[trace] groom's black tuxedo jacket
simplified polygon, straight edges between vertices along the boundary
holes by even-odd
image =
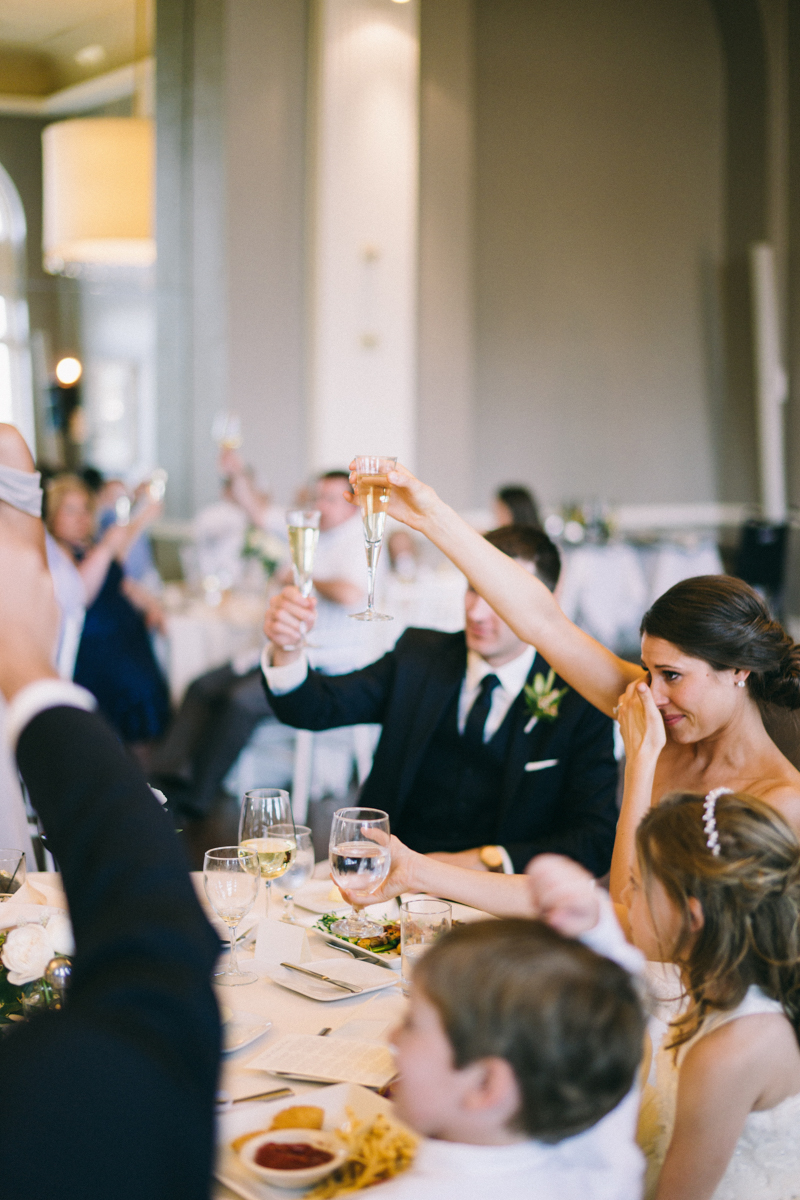
[[[609,869],[617,816],[616,801],[617,770],[613,752],[612,722],[570,688],[564,695],[555,721],[540,720],[526,733],[530,717],[521,692],[507,716],[505,751],[497,794],[485,799],[495,812],[491,835],[482,840],[505,845],[518,872],[538,853],[553,852],[571,856],[599,876]],[[359,803],[388,811],[393,829],[414,848],[426,850],[437,848],[418,841],[416,828],[406,819],[416,799],[414,786],[440,724],[458,696],[465,676],[467,651],[464,632],[451,634],[425,629],[408,629],[386,656],[358,671],[334,677],[311,670],[301,686],[279,697],[266,688],[273,711],[287,725],[314,730],[364,723],[380,723],[383,727],[370,775],[363,785]],[[474,829],[468,827],[457,830],[459,845],[441,845],[440,849],[470,848],[476,845]],[[537,654],[528,678],[549,671],[548,664]]]

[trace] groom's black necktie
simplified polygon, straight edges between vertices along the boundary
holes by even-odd
[[[499,678],[494,674],[489,673],[483,677],[480,684],[480,690],[467,716],[463,737],[469,745],[477,747],[483,745],[484,729],[491,705],[493,691],[500,683]]]

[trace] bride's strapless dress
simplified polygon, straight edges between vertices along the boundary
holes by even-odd
[[[749,1114],[726,1171],[711,1200],[800,1200],[800,1093],[788,1098],[773,1108]],[[737,1009],[710,1015],[694,1038],[679,1049],[676,1064],[673,1052],[662,1045],[657,1052],[655,1064],[655,1086],[649,1084],[645,1087],[640,1113],[638,1140],[647,1158],[645,1200],[652,1200],[674,1127],[679,1067],[689,1048],[697,1040],[728,1021],[749,1015],[782,1012],[782,1005],[768,997],[756,986],[751,986],[741,1005]]]

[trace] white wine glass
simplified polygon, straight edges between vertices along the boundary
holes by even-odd
[[[212,438],[220,449],[239,449],[242,443],[241,419],[239,415],[227,410],[221,410],[214,418],[212,425]]]
[[[287,530],[295,584],[304,598],[309,598],[313,585],[313,564],[318,541],[321,515],[319,510],[305,509],[288,509],[286,515]],[[282,647],[286,650],[292,650],[311,645],[305,636],[306,632],[305,625],[301,624],[301,641],[295,645]]]
[[[290,868],[296,853],[296,841],[294,833],[294,823],[289,793],[281,789],[258,788],[245,792],[240,812],[239,831],[239,845],[257,854],[266,889],[266,915],[269,916],[270,882],[283,875]]]
[[[294,920],[294,894],[312,878],[315,865],[315,859],[311,828],[297,824],[294,828],[296,844],[296,854],[291,866],[281,878],[281,890],[283,894],[283,910],[282,919],[290,922]]]
[[[236,930],[241,920],[252,908],[257,895],[260,874],[258,856],[253,852],[238,846],[217,847],[204,853],[203,880],[205,893],[213,910],[229,928],[230,944],[230,957],[227,969],[213,975],[216,984],[231,986],[247,984],[257,981],[257,973],[239,970],[236,946]]]
[[[359,909],[369,904],[368,894],[376,889],[387,877],[391,863],[389,816],[381,810],[365,808],[345,808],[334,812],[329,847],[331,874],[339,888],[352,892],[364,891],[365,895],[363,904],[352,903],[352,913],[331,924],[331,932],[340,937],[367,938],[377,936],[383,932],[382,926],[360,915]]]
[[[377,612],[374,607],[375,576],[381,548],[391,486],[386,475],[396,467],[398,457],[380,456],[356,456],[355,461],[356,482],[355,493],[360,505],[365,540],[368,576],[368,595],[367,608],[361,612],[350,615],[356,619],[366,621],[385,621],[394,619],[391,615]]]

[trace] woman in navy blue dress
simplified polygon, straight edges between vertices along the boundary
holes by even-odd
[[[47,527],[57,541],[74,562],[86,589],[87,610],[75,666],[74,679],[94,694],[101,711],[125,742],[134,745],[148,742],[162,735],[169,717],[168,687],[153,653],[147,626],[157,627],[163,618],[157,599],[132,580],[126,579],[123,564],[128,548],[160,511],[160,506],[152,504],[126,526],[111,526],[96,544],[91,545],[94,517],[90,492],[77,476],[62,476],[52,481],[47,490]]]

